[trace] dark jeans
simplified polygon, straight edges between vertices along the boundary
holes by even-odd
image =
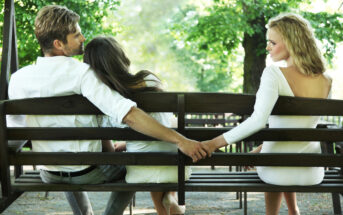
[[[125,167],[121,166],[111,165],[100,165],[88,173],[80,176],[72,177],[69,176],[65,177],[52,174],[45,170],[41,170],[40,175],[44,183],[57,183],[80,184],[99,184],[109,182],[114,182],[119,180],[123,180],[126,172]],[[134,192],[112,192],[105,211],[103,215],[122,215],[125,209],[134,195]],[[93,213],[92,207],[88,198],[87,192],[65,192],[68,201],[75,215],[92,215]]]

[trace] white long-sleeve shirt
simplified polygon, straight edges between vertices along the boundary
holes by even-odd
[[[267,122],[269,122],[269,128],[316,128],[320,116],[278,116],[276,115],[270,116],[273,108],[279,96],[294,96],[293,92],[282,72],[277,66],[270,66],[265,68],[261,78],[260,86],[256,95],[256,99],[253,114],[246,120],[238,126],[223,134],[225,139],[228,144],[229,144],[239,141],[266,127]],[[257,171],[260,178],[267,183],[281,185],[311,185],[320,183],[323,179],[324,175],[324,169],[321,167],[257,167]],[[276,153],[280,152],[285,153],[321,153],[320,143],[313,141],[265,141],[262,146],[261,153]],[[329,93],[329,97],[331,97],[331,93]]]
[[[78,61],[70,57],[60,56],[54,57],[38,57],[36,64],[24,67],[12,75],[10,80],[8,93],[10,99],[17,99],[39,97],[43,97],[64,96],[68,95],[79,94],[84,96],[105,114],[111,117],[117,124],[121,124],[124,117],[136,103],[123,97],[117,92],[112,90],[100,81],[96,76],[92,69],[86,64]],[[8,126],[50,127],[99,127],[96,116],[90,115],[58,115],[54,116],[8,116]],[[77,140],[75,141],[32,141],[33,151],[42,152],[102,152],[101,140]],[[44,166],[41,168],[53,171],[80,171],[88,166]]]

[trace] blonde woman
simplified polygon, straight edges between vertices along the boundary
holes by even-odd
[[[325,70],[321,54],[316,44],[313,32],[308,21],[296,14],[282,14],[273,18],[268,22],[267,41],[268,41],[266,49],[269,53],[271,58],[274,62],[281,61],[286,61],[287,67],[268,66],[264,69],[258,91],[256,95],[256,101],[254,107],[254,111],[251,117],[235,128],[211,140],[206,142],[212,151],[218,148],[238,141],[256,132],[265,127],[269,120],[269,128],[315,128],[319,120],[319,116],[270,116],[272,110],[279,96],[287,96],[317,98],[330,98],[331,94],[331,86],[332,80],[324,74]],[[266,183],[278,185],[313,185],[321,183],[324,177],[324,169],[321,167],[257,167],[257,171],[260,178]],[[279,152],[286,153],[321,153],[320,142],[299,141],[295,142],[285,141],[266,141],[253,152],[268,153],[275,153]],[[299,209],[297,205],[295,193],[277,192],[265,193],[266,211],[266,215],[273,215],[279,213],[282,197],[284,195],[288,208],[288,215],[296,215],[300,214]]]

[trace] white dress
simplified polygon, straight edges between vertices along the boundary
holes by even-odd
[[[178,178],[178,171],[177,166],[126,166],[127,172],[125,179],[127,183],[170,183],[177,182]],[[126,146],[128,152],[177,152],[177,145],[171,143],[159,141],[128,141]],[[151,113],[150,115],[158,121],[163,125],[167,127],[171,127],[171,118],[174,116],[170,113]],[[185,178],[188,180],[191,173],[191,169],[187,166],[185,169]]]
[[[125,179],[127,183],[173,183],[177,182],[178,178],[178,171],[177,166],[126,166],[127,171]],[[128,141],[126,146],[127,152],[177,152],[178,149],[176,144],[160,141]],[[151,116],[163,125],[167,127],[171,127],[171,122],[173,117],[172,113],[159,112],[157,113],[150,113],[149,115]],[[112,121],[110,117],[104,116],[100,118],[101,122],[100,124],[104,127],[114,127],[123,127],[115,124],[115,121]],[[160,82],[154,75],[149,75],[145,78],[147,86],[157,86]],[[191,172],[191,168],[186,166],[185,171],[185,180],[189,179]],[[150,80],[156,80],[154,81],[148,81]]]
[[[265,127],[268,120],[269,120],[269,128],[314,128],[318,125],[319,116],[270,116],[272,110],[279,96],[294,96],[293,92],[279,67],[273,66],[266,67],[262,75],[259,89],[256,95],[256,101],[254,107],[254,111],[251,117],[238,126],[224,134],[225,140],[230,144],[238,141],[256,132]],[[260,178],[266,183],[278,185],[312,185],[321,183],[324,177],[324,167],[269,167],[259,166],[257,168],[257,172]],[[321,153],[320,142],[310,141],[265,141],[262,146],[261,153]],[[331,89],[328,97],[331,98]]]

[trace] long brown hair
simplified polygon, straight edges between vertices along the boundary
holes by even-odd
[[[117,41],[113,37],[107,36],[98,36],[91,40],[87,45],[85,49],[84,58],[83,58],[85,63],[89,64],[99,78],[108,86],[112,89],[115,90],[125,97],[131,98],[133,94],[138,92],[157,91],[163,91],[158,87],[147,87],[145,78],[149,75],[155,75],[149,71],[145,70],[140,71],[134,75],[129,72],[130,61],[126,55]],[[159,82],[155,80],[148,80],[157,82]]]

